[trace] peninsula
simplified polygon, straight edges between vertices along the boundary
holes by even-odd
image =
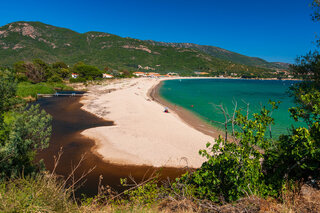
[[[84,104],[82,108],[87,111],[105,119],[114,121],[115,125],[111,126],[98,127],[85,130],[82,134],[95,140],[96,144],[94,151],[106,161],[117,164],[136,165],[148,165],[156,167],[186,167],[199,168],[204,160],[198,153],[199,150],[204,148],[207,142],[213,142],[214,138],[210,135],[197,130],[184,121],[173,111],[169,108],[169,113],[164,112],[164,106],[154,101],[148,94],[162,80],[151,78],[136,78],[134,79],[128,79],[114,80],[110,83],[106,85],[97,85],[89,87],[88,96],[82,98],[80,102]]]

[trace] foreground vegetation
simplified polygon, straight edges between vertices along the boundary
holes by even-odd
[[[29,178],[20,178],[0,183],[0,211],[3,212],[300,212],[318,212],[320,208],[319,200],[320,196],[319,191],[308,186],[303,186],[299,192],[292,190],[282,194],[281,201],[272,198],[264,199],[253,195],[244,197],[236,202],[230,203],[218,204],[208,200],[198,199],[187,193],[188,189],[187,185],[181,186],[174,188],[164,187],[160,188],[151,181],[121,196],[119,196],[108,189],[100,190],[100,194],[93,198],[85,199],[81,201],[75,202],[72,195],[72,191],[64,188],[64,182],[47,173]]]

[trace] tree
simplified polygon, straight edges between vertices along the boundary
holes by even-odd
[[[51,116],[41,109],[36,105],[29,106],[26,106],[12,113],[11,117],[6,123],[5,131],[7,132],[5,139],[1,141],[0,155],[0,159],[6,159],[0,162],[0,178],[20,175],[22,171],[25,175],[41,170],[41,165],[34,162],[36,153],[36,151],[48,147],[50,135],[51,135]]]
[[[225,138],[219,137],[214,144],[207,143],[207,150],[200,150],[200,154],[207,159],[198,170],[194,172],[191,176],[185,175],[182,180],[188,180],[188,183],[195,185],[195,195],[204,198],[214,201],[225,202],[235,201],[241,197],[249,194],[260,195],[268,194],[268,187],[265,183],[265,175],[263,172],[263,164],[261,163],[266,156],[262,150],[268,150],[271,146],[272,142],[271,138],[266,137],[267,128],[275,121],[270,116],[273,110],[277,108],[277,104],[271,101],[272,111],[263,107],[260,112],[253,115],[250,120],[247,114],[243,114],[240,110],[236,111],[234,122],[239,128],[234,134],[234,141],[229,141]]]
[[[315,21],[320,21],[320,1],[318,0],[313,0],[312,4],[311,5],[314,10],[314,13],[312,15],[312,20]]]
[[[120,71],[124,74],[121,74],[125,77],[130,77],[133,75],[127,70],[125,69]]]
[[[312,81],[312,85],[313,84],[318,87],[320,86],[320,57],[319,52],[315,51],[316,52],[309,52],[307,55],[299,57],[296,60],[296,64],[292,65],[291,66],[291,70],[295,76],[296,77],[301,78],[305,81]]]
[[[15,63],[14,64],[13,66],[15,73],[25,73],[26,71],[25,66],[24,68],[25,62],[23,61],[19,61]]]
[[[284,134],[277,138],[266,137],[266,129],[275,121],[270,117],[271,111],[263,107],[260,113],[256,113],[252,115],[242,115],[240,111],[237,112],[235,120],[229,122],[234,122],[239,127],[235,133],[234,141],[231,142],[219,137],[215,144],[207,143],[207,150],[200,150],[200,154],[207,159],[200,168],[193,173],[184,175],[180,180],[187,184],[191,184],[195,196],[221,202],[236,200],[243,196],[252,194],[259,195],[269,195],[278,197],[288,187],[294,187],[296,183],[300,183],[309,179],[316,180],[320,180],[320,57],[317,51],[301,57],[297,59],[297,63],[291,67],[293,73],[301,77],[305,80],[291,88],[291,95],[295,98],[296,106],[289,109],[290,113],[294,120],[304,120],[308,126],[292,127],[288,134]],[[320,8],[320,0],[315,0],[313,4]],[[276,102],[270,102],[273,110],[277,108]],[[320,21],[320,14],[316,13],[314,20]]]
[[[54,69],[62,69],[60,68],[68,69],[68,65],[65,63],[61,61],[60,61],[53,63],[52,66]]]
[[[73,70],[74,72],[79,74],[81,78],[83,78],[87,80],[91,79],[95,79],[103,77],[102,76],[102,71],[100,71],[97,67],[89,65],[82,64],[78,64],[74,66]]]
[[[110,69],[107,65],[104,69],[105,72],[108,72]]]
[[[4,70],[0,69],[0,137],[1,139],[1,135],[5,133],[3,132],[4,122],[4,113],[10,109],[12,101],[13,101],[16,91],[16,83],[13,74],[7,70]]]
[[[28,79],[26,75],[26,71],[25,62],[23,61],[19,61],[15,63],[14,62],[13,69],[16,75],[18,80],[21,81],[27,81]]]
[[[26,75],[29,81],[31,81],[33,83],[39,83],[45,81],[46,81],[46,71],[40,66],[36,66],[35,64],[28,62],[29,63],[25,63],[24,66],[26,70]]]
[[[280,136],[279,140],[275,141],[272,149],[266,150],[267,157],[265,163],[265,168],[268,174],[273,174],[268,181],[276,187],[281,188],[287,182],[307,180],[309,178],[320,178],[320,57],[319,52],[315,51],[316,52],[310,52],[304,56],[297,58],[296,63],[290,67],[291,71],[295,74],[296,77],[301,77],[303,81],[294,85],[290,90],[291,94],[294,98],[296,106],[289,109],[292,118],[296,121],[301,120],[305,122],[307,127],[304,126],[296,128],[292,127],[290,134]],[[312,5],[315,10],[313,17],[313,21],[320,21],[319,11],[320,5],[320,0],[314,0]]]
[[[37,69],[42,71],[43,72],[45,77],[45,81],[53,75],[51,67],[47,63],[40,59],[35,59],[34,58],[33,63]]]
[[[16,104],[18,102],[16,96],[16,82],[13,73],[6,70],[0,70],[0,178],[19,175],[23,172],[25,174],[29,174],[35,171],[39,168],[39,164],[35,163],[34,160],[36,150],[45,148],[48,145],[49,137],[51,133],[51,116],[40,110],[38,106],[31,105],[31,106],[26,105]]]
[[[310,129],[314,122],[319,122],[319,112],[318,107],[320,107],[319,93],[320,87],[320,55],[318,51],[310,52],[304,56],[298,57],[295,64],[290,67],[291,71],[295,74],[295,76],[301,77],[304,81],[296,85],[291,88],[291,94],[295,99],[297,107],[290,109],[292,116],[295,120],[302,119],[307,123]],[[312,4],[314,11],[312,16],[313,20],[317,22],[320,21],[320,0],[314,0]],[[319,43],[319,39],[317,42]]]

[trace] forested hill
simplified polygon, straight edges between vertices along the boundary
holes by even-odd
[[[160,42],[149,40],[145,40],[153,45],[168,46],[184,48],[188,48],[202,51],[214,57],[225,60],[231,61],[235,63],[244,64],[249,66],[253,66],[265,68],[278,69],[286,69],[290,68],[288,63],[278,62],[269,62],[263,59],[256,57],[251,57],[247,56],[214,46],[205,45],[201,45],[190,43],[176,43]]]
[[[136,39],[120,37],[109,33],[96,32],[78,33],[69,29],[57,27],[38,22],[14,22],[6,25],[0,28],[0,65],[10,66],[17,61],[30,61],[36,58],[49,62],[63,61],[70,65],[82,61],[87,64],[95,65],[102,69],[106,67],[119,70],[123,69],[132,70],[136,70],[140,69],[145,70],[162,72],[173,71],[187,75],[193,73],[194,70],[218,74],[223,74],[238,73],[242,75],[248,75],[262,77],[267,77],[275,74],[275,67],[269,66],[262,66],[236,59],[236,57],[230,57],[226,54],[219,53],[227,50],[213,52],[215,47],[211,47],[206,50],[204,45],[199,48],[190,48],[185,45],[181,46],[177,45],[164,45],[157,42],[144,41]]]

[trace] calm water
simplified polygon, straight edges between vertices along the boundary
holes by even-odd
[[[185,79],[181,80],[172,80],[164,81],[163,85],[160,89],[160,95],[168,101],[191,111],[206,121],[217,127],[221,128],[222,126],[214,121],[224,122],[224,116],[217,105],[223,104],[228,110],[231,115],[234,107],[233,103],[237,102],[238,106],[246,110],[246,103],[250,103],[250,113],[257,112],[261,109],[261,105],[267,106],[270,99],[273,101],[281,101],[279,109],[273,112],[272,116],[275,120],[275,124],[272,128],[273,135],[278,135],[282,133],[286,133],[288,128],[293,124],[297,124],[289,116],[288,108],[294,106],[293,100],[288,96],[287,92],[290,86],[297,82],[295,81],[263,80],[212,79]]]

